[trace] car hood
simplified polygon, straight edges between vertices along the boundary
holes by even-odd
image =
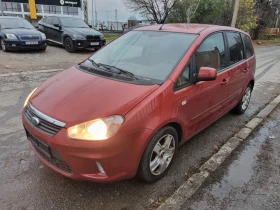
[[[42,33],[40,32],[35,29],[23,29],[19,28],[21,29],[4,29],[3,28],[2,33],[8,33],[18,35],[20,36],[25,35],[39,35]]]
[[[66,31],[70,32],[74,34],[90,35],[97,35],[101,36],[102,34],[99,32],[93,29],[89,28],[65,28],[65,32]]]
[[[84,72],[73,67],[49,79],[38,88],[32,96],[30,102],[36,109],[49,116],[65,123],[67,127],[92,120],[118,114],[123,116],[159,87],[159,85],[152,85],[148,86],[131,84],[107,79]]]

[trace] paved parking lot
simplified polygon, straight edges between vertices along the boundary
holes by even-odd
[[[56,173],[43,165],[31,150],[27,141],[22,127],[20,114],[25,98],[33,88],[57,72],[51,73],[40,73],[24,75],[0,77],[0,173],[0,197],[1,209],[103,209],[115,209],[119,210],[130,209],[152,209],[170,195],[207,159],[252,117],[272,99],[280,93],[280,47],[261,48],[257,53],[257,79],[250,108],[244,116],[237,116],[230,113],[225,116],[181,147],[167,176],[157,183],[151,184],[146,184],[134,179],[111,184],[98,184],[71,180]],[[68,67],[87,56],[91,53],[68,54],[63,49],[50,47],[46,52],[56,59],[57,64]],[[41,53],[30,53],[26,55],[22,53],[8,53],[12,56],[20,55],[22,64],[27,71],[38,63],[30,58],[29,62],[24,61],[23,56],[39,55],[44,64],[48,65],[48,59],[43,57]],[[7,60],[3,63],[2,58],[3,52],[0,52],[1,65],[6,64]],[[52,68],[58,68],[54,63]],[[56,51],[56,56],[51,53]],[[63,60],[61,65],[59,59]]]
[[[48,46],[47,50],[44,52],[33,51],[11,52],[6,53],[0,50],[0,74],[14,72],[20,72],[31,71],[51,69],[66,69],[74,65],[90,56],[94,51],[92,50],[79,51],[79,52],[71,54],[65,51],[66,50],[59,46]]]

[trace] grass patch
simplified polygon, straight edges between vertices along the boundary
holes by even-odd
[[[111,34],[107,33],[109,34],[104,34],[105,37],[107,42],[108,43],[120,36],[122,34]]]

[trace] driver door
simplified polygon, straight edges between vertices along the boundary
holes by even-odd
[[[225,47],[224,36],[222,32],[218,32],[210,35],[204,40],[197,50],[187,68],[185,68],[175,84],[176,106],[178,107],[178,116],[185,124],[184,129],[186,132],[185,140],[197,133],[216,120],[227,111],[226,109],[226,105],[228,98],[229,87],[228,83],[229,79],[229,73],[225,69],[226,58],[225,55]],[[218,72],[217,79],[213,81],[207,81],[195,82],[197,76],[201,67],[211,67],[217,69]],[[190,75],[190,82],[178,82],[186,79],[190,71],[192,78]],[[183,79],[179,78],[183,76]]]

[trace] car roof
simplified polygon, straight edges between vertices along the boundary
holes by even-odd
[[[215,31],[224,30],[228,30],[241,32],[243,32],[238,29],[230,27],[214,25],[200,24],[186,24],[181,23],[177,24],[163,24],[165,25],[159,24],[147,26],[144,26],[136,29],[134,30],[142,31],[162,31],[177,32],[193,34],[199,34],[203,32],[207,33],[208,32],[217,30]]]

